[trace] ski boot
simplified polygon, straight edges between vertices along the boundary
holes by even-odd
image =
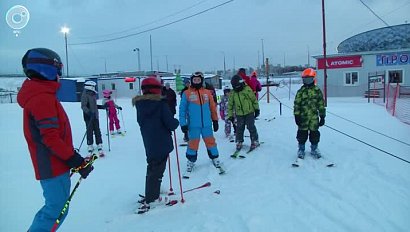
[[[250,150],[253,150],[259,146],[261,144],[256,140],[252,142],[250,148]]]
[[[188,160],[187,163],[187,167],[186,172],[190,172],[189,173],[193,171],[195,164],[196,163]]]
[[[91,155],[92,154],[94,150],[94,146],[92,145],[88,145],[87,152],[88,150],[89,155]]]
[[[298,145],[299,147],[297,154],[299,159],[304,159],[305,155],[305,146],[304,144],[300,144]]]
[[[243,142],[238,142],[236,145],[236,151],[237,151],[241,150],[243,146]]]
[[[116,134],[120,135],[124,135],[123,134],[120,129],[117,129],[117,130]]]
[[[318,144],[312,144],[311,147],[311,155],[316,159],[317,159],[321,158],[321,154],[319,149],[318,148]]]
[[[113,136],[115,135],[114,131],[110,131],[110,135]]]
[[[99,157],[104,157],[105,156],[104,152],[102,148],[102,144],[98,144],[97,147],[99,155]]]
[[[225,172],[224,168],[223,168],[221,163],[218,158],[214,158],[213,160],[212,158],[212,162],[215,167],[219,170],[219,173],[220,175],[225,173]]]

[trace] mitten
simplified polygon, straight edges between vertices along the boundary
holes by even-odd
[[[255,116],[253,117],[257,118],[260,114],[260,110],[258,109],[256,109],[255,112]]]
[[[295,115],[295,123],[299,126],[301,126],[301,120],[302,122],[301,117],[302,116],[297,115]]]
[[[325,123],[325,117],[323,116],[320,117],[319,125],[320,127],[324,125]]]
[[[181,125],[181,129],[183,133],[187,133],[188,131],[188,126],[186,125],[182,126]]]
[[[219,127],[218,120],[214,120],[212,121],[213,123],[213,131],[216,132],[218,131]]]

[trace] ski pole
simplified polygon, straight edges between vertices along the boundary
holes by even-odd
[[[170,157],[168,154],[168,165],[169,175],[170,185],[170,189],[168,195],[174,195],[173,189],[172,186],[172,181],[171,166],[170,161]]]
[[[108,122],[109,124],[108,119],[108,110],[106,110],[106,120],[107,124],[106,122],[107,126],[107,136],[108,142],[109,152],[110,150],[110,138],[109,127]]]
[[[174,140],[176,156],[178,170],[178,174],[180,187],[181,198],[181,202],[184,203],[185,201],[184,197],[183,196],[182,184],[180,168],[179,162],[178,151],[178,147],[176,139],[176,134],[175,129],[173,132],[174,136]]]
[[[86,130],[82,139],[82,140],[78,149],[79,152],[81,148],[85,138],[87,134],[87,132],[90,128],[91,122],[92,124],[93,119],[91,116],[89,120],[87,125],[86,123]]]
[[[64,206],[59,216],[56,220],[51,230],[51,232],[55,232],[60,223],[60,221],[66,212],[68,208],[72,198],[74,195],[81,182],[83,178],[81,177],[80,177],[72,191]],[[87,165],[92,165],[94,161],[99,157],[95,155],[93,155],[91,159]],[[70,176],[74,173],[76,172],[72,172]]]
[[[189,192],[194,190],[202,188],[211,186],[211,182],[206,182],[206,183],[198,187],[197,187],[183,191],[183,193]]]
[[[120,111],[122,121],[123,127],[124,132],[126,133],[125,122],[123,116],[122,110],[118,110]]]

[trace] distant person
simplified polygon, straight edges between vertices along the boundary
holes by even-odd
[[[182,96],[185,90],[186,92],[187,88],[188,90],[191,84],[190,80],[188,78],[184,80],[184,83],[185,87],[181,90],[180,95],[182,99]],[[184,137],[183,138],[184,142],[188,142],[189,140],[188,136],[188,132],[186,131],[187,132],[182,132],[184,133]],[[189,125],[189,122],[188,123]]]
[[[213,99],[213,100],[217,105],[217,98],[216,91],[213,85],[207,82],[204,82],[204,88],[211,91]]]
[[[229,87],[225,87],[223,91],[224,93],[224,95],[222,96],[219,109],[220,109],[220,113],[221,119],[225,121],[225,135],[228,139],[229,137],[230,142],[234,142],[234,136],[236,135],[235,112],[233,112],[233,116],[234,120],[229,120],[228,115],[228,107],[229,97],[231,93],[231,89]],[[231,127],[233,126],[234,132],[232,136],[231,132]]]
[[[174,90],[170,87],[170,83],[168,82],[164,84],[166,85],[162,88],[162,95],[166,98],[168,105],[169,106],[171,111],[173,114],[174,116],[176,113],[176,107],[177,103],[176,94]]]
[[[254,83],[255,82],[252,82],[250,77],[246,75],[246,69],[244,68],[240,68],[238,71],[237,75],[238,75],[244,80],[245,84],[249,86],[254,94],[256,91],[256,87]]]
[[[236,150],[238,151],[242,149],[244,140],[244,136],[245,124],[250,134],[251,144],[250,149],[252,150],[259,146],[259,139],[256,126],[255,125],[255,119],[259,116],[260,112],[259,105],[255,95],[252,91],[250,87],[245,84],[243,79],[238,75],[234,75],[231,80],[231,84],[234,92],[229,95],[228,110],[228,119],[232,122],[234,122],[234,113],[236,113],[237,128],[236,131]]]
[[[75,151],[72,142],[72,134],[69,119],[63,107],[57,98],[56,93],[60,86],[59,79],[61,75],[62,64],[59,55],[53,51],[45,48],[37,48],[28,50],[22,59],[22,64],[24,72],[27,77],[20,90],[17,97],[18,104],[23,108],[23,128],[25,137],[31,157],[36,179],[40,181],[45,201],[45,205],[37,212],[29,229],[30,232],[43,231],[51,231],[63,208],[70,194],[71,183],[70,178],[70,168],[79,168],[79,173],[82,178],[86,178],[93,169],[82,156]],[[61,226],[68,212],[67,210],[57,226]]]
[[[193,171],[197,158],[200,139],[201,135],[205,143],[208,155],[214,165],[220,172],[220,174],[224,173],[218,158],[219,154],[213,133],[218,131],[219,126],[218,121],[218,117],[216,109],[216,105],[212,98],[212,93],[203,87],[204,77],[202,72],[195,72],[191,77],[191,87],[183,93],[179,108],[179,114],[181,129],[184,133],[188,132],[189,139],[188,146],[186,151],[187,165],[186,173],[184,174],[184,178],[189,178],[189,174]]]
[[[95,140],[99,154],[102,158],[104,155],[104,153],[102,145],[102,141],[101,132],[99,124],[99,116],[98,109],[105,109],[105,106],[101,105],[97,105],[96,96],[97,93],[96,88],[96,83],[93,81],[86,81],[84,84],[84,89],[81,98],[81,107],[83,111],[83,116],[86,126],[87,142],[88,148],[88,152],[91,153],[94,151],[93,140],[93,133],[95,136]]]
[[[257,74],[255,70],[251,75],[250,80],[251,86],[254,86],[255,88],[254,94],[255,92],[256,98],[258,101],[259,97],[258,91],[259,93],[262,89],[262,88],[261,84],[257,78]]]
[[[143,80],[141,84],[143,95],[137,96],[133,98],[132,103],[136,106],[137,114],[137,120],[140,127],[146,153],[147,168],[146,172],[145,191],[145,197],[139,201],[141,203],[136,212],[137,213],[141,214],[146,212],[156,205],[162,203],[166,204],[165,200],[160,197],[160,188],[162,181],[163,174],[165,170],[168,156],[170,152],[174,149],[171,134],[177,128],[179,124],[178,120],[174,118],[166,100],[161,97],[161,84],[156,78],[148,77]]]
[[[303,86],[297,92],[294,102],[294,113],[295,121],[298,127],[297,135],[298,147],[298,158],[304,159],[305,155],[305,144],[308,138],[311,144],[311,155],[315,158],[320,158],[321,154],[318,148],[318,144],[320,140],[320,136],[319,127],[325,124],[326,109],[325,109],[322,91],[313,83],[316,76],[316,71],[311,68],[307,68],[302,73]]]
[[[113,136],[116,134],[122,135],[121,127],[120,126],[120,122],[117,115],[117,109],[122,111],[122,107],[117,105],[111,97],[113,91],[109,90],[105,90],[104,89],[103,94],[104,100],[103,98],[102,105],[106,108],[108,116],[109,122],[109,130],[111,135]],[[114,124],[115,126],[116,132],[114,132]]]

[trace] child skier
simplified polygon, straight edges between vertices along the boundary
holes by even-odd
[[[250,150],[252,150],[259,146],[258,135],[257,130],[255,126],[255,118],[259,116],[260,112],[258,102],[254,93],[250,87],[245,84],[243,79],[238,75],[234,75],[231,80],[231,84],[234,91],[230,94],[229,98],[228,107],[228,118],[232,123],[234,120],[234,112],[236,112],[237,127],[236,134],[236,150],[238,151],[242,149],[244,138],[244,136],[245,124],[250,133],[251,145]]]
[[[145,198],[140,201],[141,204],[136,212],[140,214],[146,212],[157,204],[166,203],[160,196],[160,188],[164,171],[166,167],[167,158],[170,152],[174,149],[171,136],[173,130],[177,128],[179,124],[178,120],[174,118],[172,113],[167,103],[166,99],[161,98],[161,84],[155,77],[147,77],[141,83],[143,95],[134,97],[132,101],[137,110],[137,120],[140,127],[146,153],[147,166],[145,188]]]
[[[231,90],[229,87],[225,87],[223,91],[224,91],[224,94],[221,99],[220,106],[220,113],[221,119],[225,121],[225,134],[228,139],[232,142],[234,141],[234,137],[236,133],[236,127],[235,123],[230,121],[227,116],[228,114],[228,104],[229,96],[231,92]],[[233,125],[234,130],[234,134],[232,136],[231,133],[231,125]]]
[[[119,120],[117,116],[117,111],[116,109],[122,110],[122,107],[119,106],[115,104],[114,100],[111,97],[112,91],[110,90],[104,90],[103,92],[103,96],[104,98],[102,103],[106,108],[109,120],[109,127],[110,133],[111,135],[115,135],[114,130],[114,124],[117,131],[116,132],[116,133],[121,135],[122,133],[120,128],[120,124]]]
[[[98,109],[105,109],[105,106],[101,105],[97,105],[96,98],[96,83],[93,81],[86,81],[84,84],[84,90],[81,97],[81,107],[83,111],[83,116],[86,126],[87,142],[88,148],[88,152],[91,153],[94,151],[93,140],[93,135],[94,133],[98,151],[100,156],[103,157],[104,155],[102,144],[101,130],[99,124],[99,116]]]
[[[309,136],[309,140],[311,144],[311,155],[315,158],[320,158],[321,154],[318,148],[320,137],[319,127],[325,125],[325,120],[326,112],[324,104],[322,92],[314,83],[314,79],[316,76],[316,71],[311,68],[303,70],[302,75],[303,85],[297,92],[294,102],[294,111],[295,121],[298,127],[297,135],[298,145],[298,158],[304,159],[305,153],[305,143]],[[321,119],[319,121],[318,115]]]
[[[202,72],[197,72],[191,76],[191,85],[182,95],[179,111],[179,118],[182,132],[184,133],[188,132],[189,139],[188,146],[186,153],[187,161],[187,169],[184,178],[188,178],[194,167],[197,159],[197,153],[201,135],[206,145],[208,155],[214,166],[218,169],[220,174],[225,173],[218,158],[219,154],[213,133],[217,131],[219,127],[216,106],[211,91],[204,88],[204,77]]]

